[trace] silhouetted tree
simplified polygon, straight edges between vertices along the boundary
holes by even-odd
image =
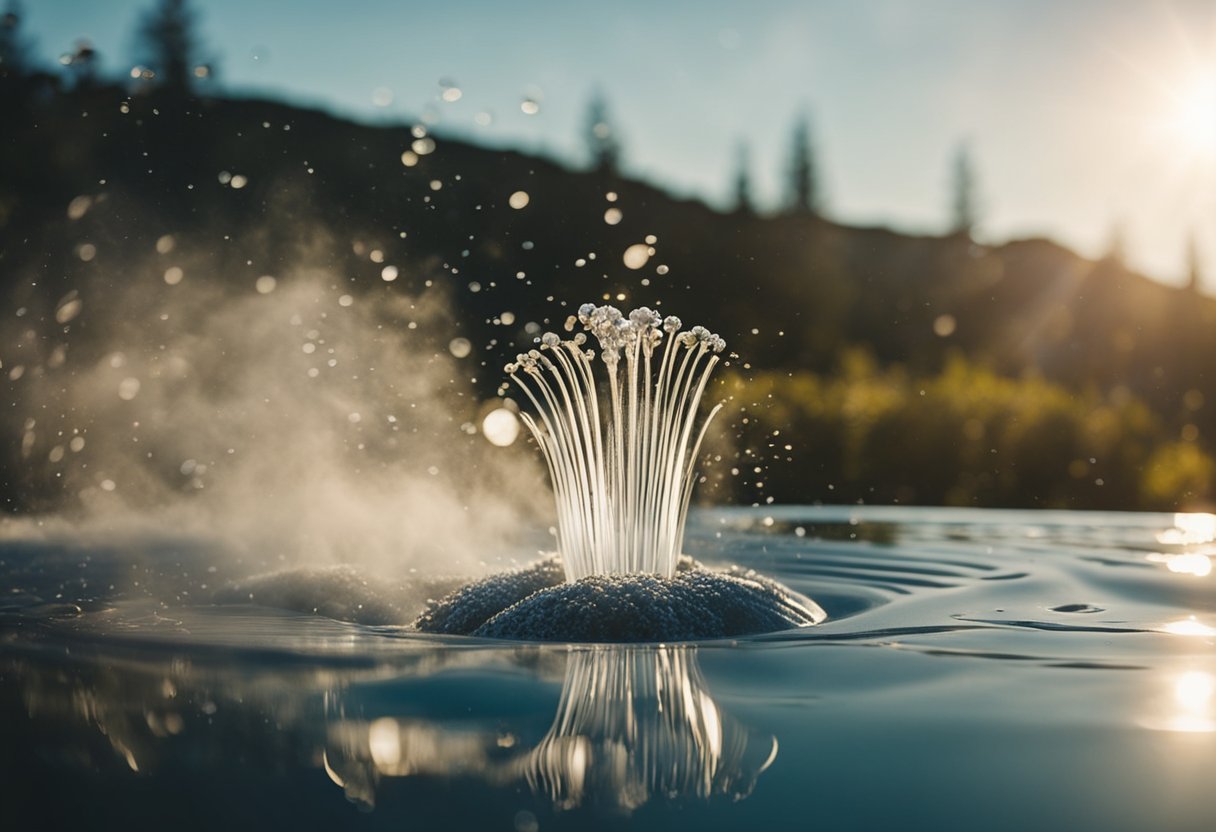
[[[76,43],[73,51],[65,55],[61,60],[68,69],[72,76],[74,85],[77,89],[92,87],[97,82],[97,67],[99,60],[98,54],[90,42],[86,39],[79,39]]]
[[[1123,267],[1126,262],[1126,244],[1123,224],[1117,222],[1112,225],[1105,254],[1103,259]]]
[[[971,236],[978,222],[977,184],[970,149],[964,142],[956,150],[952,168],[951,199],[952,217],[950,231],[954,234]]]
[[[734,210],[739,213],[752,214],[755,210],[752,193],[750,170],[750,152],[747,143],[739,142],[736,153],[736,171],[733,184],[734,192]]]
[[[21,22],[22,6],[17,0],[10,0],[0,20],[0,81],[17,81],[29,74],[31,70],[29,55],[30,48],[21,30]]]
[[[621,151],[619,140],[611,123],[606,101],[601,92],[596,91],[589,102],[586,119],[586,140],[592,169],[603,174],[615,175],[618,171]]]
[[[1199,292],[1202,282],[1202,276],[1198,244],[1195,235],[1193,233],[1188,241],[1187,255],[1187,276],[1186,289],[1191,292]]]
[[[788,206],[791,212],[812,215],[820,213],[821,207],[821,199],[818,174],[813,145],[809,117],[804,115],[796,122],[792,136],[788,186]]]
[[[169,90],[182,95],[190,93],[194,76],[194,61],[199,46],[195,28],[195,15],[186,0],[159,0],[157,6],[146,13],[140,23],[138,35],[149,55],[149,63],[157,75],[159,84]]]

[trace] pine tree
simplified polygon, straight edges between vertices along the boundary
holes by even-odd
[[[29,46],[21,30],[22,8],[18,0],[10,0],[0,20],[0,81],[16,82],[29,74],[31,70],[29,54]]]
[[[809,118],[804,115],[796,122],[792,137],[788,187],[788,204],[790,211],[794,213],[816,215],[821,211],[818,175],[813,146]]]
[[[755,210],[752,193],[752,188],[750,170],[750,153],[748,145],[743,142],[739,143],[736,154],[736,171],[733,184],[734,190],[734,210],[739,213],[752,214]]]
[[[954,158],[952,170],[951,202],[952,216],[950,231],[954,234],[971,237],[978,222],[977,186],[974,166],[968,145],[964,143],[958,146]]]
[[[199,46],[195,30],[195,13],[189,8],[187,0],[159,0],[158,5],[144,15],[140,25],[139,36],[149,54],[149,61],[159,80],[160,85],[173,92],[184,95],[191,91],[194,68],[194,59]]]
[[[602,174],[613,175],[618,174],[621,150],[619,140],[611,123],[606,100],[598,90],[593,95],[588,105],[586,121],[586,140],[592,169]]]
[[[1203,281],[1198,244],[1196,236],[1193,232],[1189,239],[1187,250],[1187,276],[1186,289],[1191,292],[1199,292]]]

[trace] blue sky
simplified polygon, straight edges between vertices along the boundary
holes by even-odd
[[[758,198],[777,201],[792,123],[802,111],[812,116],[828,212],[846,222],[889,224],[912,231],[938,232],[946,224],[950,158],[961,140],[970,143],[977,167],[983,211],[982,236],[996,241],[1026,235],[1051,235],[1089,255],[1102,254],[1115,223],[1122,225],[1131,264],[1168,283],[1183,279],[1187,238],[1196,234],[1210,291],[1216,291],[1216,3],[1211,0],[759,0],[751,2],[485,2],[196,0],[206,57],[217,61],[220,88],[233,93],[274,95],[369,121],[433,120],[437,130],[464,134],[486,144],[522,147],[573,160],[581,153],[580,130],[592,90],[603,90],[625,148],[625,169],[676,191],[725,205],[739,141],[749,143]],[[118,75],[140,60],[133,33],[138,16],[155,0],[24,0],[26,28],[47,63],[84,35],[102,52],[104,71]],[[526,96],[539,100],[540,112],[526,116],[519,106]],[[461,89],[459,101],[443,101],[444,81]]]

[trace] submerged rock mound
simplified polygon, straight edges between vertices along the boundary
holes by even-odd
[[[681,559],[676,576],[669,578],[652,575],[595,575],[567,584],[558,559],[550,559],[523,570],[496,575],[468,585],[429,605],[413,625],[422,632],[536,641],[599,642],[650,642],[712,639],[772,632],[815,624],[827,617],[818,604],[776,582],[748,570],[711,571],[687,557]]]

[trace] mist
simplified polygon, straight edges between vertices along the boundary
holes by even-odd
[[[216,273],[216,258],[200,245],[164,235],[144,262],[100,269],[81,288],[64,293],[53,309],[22,308],[3,336],[3,364],[19,429],[25,482],[40,511],[7,521],[2,534],[11,539],[62,536],[93,543],[175,535],[208,541],[234,556],[269,566],[351,564],[388,574],[411,570],[467,575],[511,555],[519,542],[545,527],[551,504],[538,461],[520,439],[510,448],[495,447],[480,434],[481,416],[502,402],[476,400],[473,380],[498,369],[447,345],[456,336],[445,290],[431,286],[411,295],[385,283],[367,290],[315,263],[328,261],[324,231],[319,228],[293,264],[250,281]]]

